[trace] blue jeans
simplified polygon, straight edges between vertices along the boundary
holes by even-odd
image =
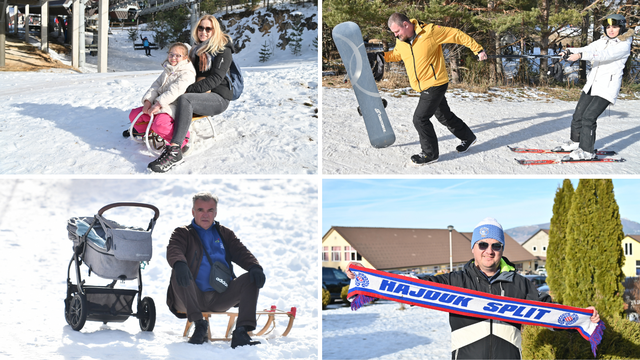
[[[216,93],[212,92],[210,93],[186,93],[180,96],[176,101],[176,113],[174,119],[174,131],[171,143],[176,144],[182,144],[188,131],[194,114],[205,116],[212,116],[217,115],[225,111],[231,101],[224,98]]]

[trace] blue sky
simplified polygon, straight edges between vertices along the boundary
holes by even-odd
[[[507,229],[519,226],[539,224],[549,222],[552,215],[552,208],[556,190],[562,183],[563,179],[381,179],[324,179],[322,189],[322,231],[323,235],[333,226],[393,227],[406,228],[435,228],[444,229],[449,225],[453,225],[457,231],[472,231],[476,224],[486,217],[494,217]],[[640,223],[640,207],[638,203],[640,196],[640,180],[624,179],[613,179],[614,189],[622,218],[623,217]],[[572,180],[573,184],[576,189],[579,180]]]

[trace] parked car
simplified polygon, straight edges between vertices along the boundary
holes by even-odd
[[[322,283],[325,288],[330,292],[331,298],[331,303],[338,299],[341,299],[341,292],[343,287],[349,285],[350,281],[346,274],[339,270],[334,268],[328,267],[322,267]]]
[[[539,288],[541,286],[546,284],[546,275],[523,275],[523,276],[531,281],[535,286]]]
[[[538,275],[546,276],[547,275],[546,268],[543,266],[539,267],[538,267],[536,271]]]
[[[549,286],[545,283],[537,288],[538,291],[540,295],[545,295],[549,294]]]
[[[640,277],[626,277],[623,283],[625,289],[624,292],[623,297],[625,304],[625,315],[627,319],[631,321],[640,322],[640,317],[637,311],[640,306],[640,295],[637,290],[638,288],[637,284],[640,282]]]
[[[435,276],[437,274],[433,273],[420,273],[416,275],[419,279],[425,280],[431,276]]]

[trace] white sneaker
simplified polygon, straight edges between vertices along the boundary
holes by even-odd
[[[579,142],[576,142],[570,141],[566,143],[551,150],[554,151],[560,151],[565,152],[569,151],[570,152],[575,150],[579,148]]]
[[[566,160],[588,160],[596,158],[596,154],[594,153],[587,152],[579,148],[575,150],[574,150],[568,155],[563,158]]]

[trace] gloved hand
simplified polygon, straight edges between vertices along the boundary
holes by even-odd
[[[266,280],[266,277],[264,273],[262,268],[258,265],[255,265],[249,269],[249,271],[250,281],[255,283],[257,287],[259,289],[263,287]]]
[[[175,273],[176,279],[179,285],[183,287],[187,287],[193,279],[192,275],[186,263],[182,261],[177,261],[174,265],[173,269]]]

